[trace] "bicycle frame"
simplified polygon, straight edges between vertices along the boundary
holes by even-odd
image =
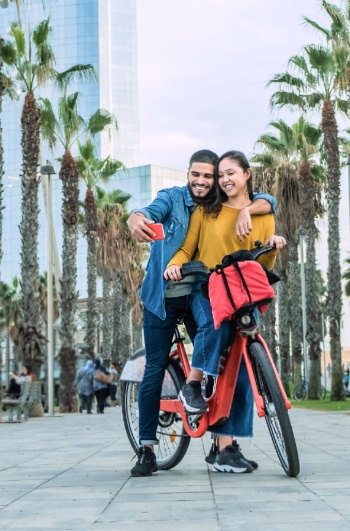
[[[198,438],[203,436],[207,430],[208,426],[214,425],[221,419],[227,419],[229,416],[242,357],[243,355],[245,362],[257,410],[258,417],[264,417],[266,414],[263,400],[258,391],[255,377],[250,359],[249,351],[248,347],[250,342],[257,341],[262,345],[274,371],[286,408],[290,409],[291,405],[287,397],[279,376],[268,348],[260,333],[256,332],[252,337],[244,336],[237,330],[236,337],[227,356],[223,372],[217,378],[216,388],[212,395],[208,400],[209,412],[199,415],[190,414],[185,411],[182,402],[178,399],[162,399],[160,403],[160,410],[165,412],[178,413],[181,417],[187,434],[194,438]],[[189,374],[190,366],[182,340],[179,334],[176,335],[176,349],[170,352],[170,358],[178,358],[182,366],[186,378]]]

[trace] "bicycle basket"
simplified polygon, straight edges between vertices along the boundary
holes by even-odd
[[[210,302],[212,309],[215,329],[219,329],[220,325],[223,320],[228,320],[232,319],[236,312],[240,311],[246,307],[258,307],[260,312],[263,313],[267,310],[268,305],[275,296],[274,290],[270,284],[268,277],[263,267],[258,262],[251,260],[240,262],[233,262],[228,266],[218,265],[210,276],[208,289]]]

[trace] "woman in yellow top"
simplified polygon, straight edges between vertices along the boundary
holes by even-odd
[[[250,249],[254,247],[254,242],[259,240],[281,249],[285,244],[284,238],[274,235],[275,226],[272,214],[252,216],[252,229],[250,234],[243,242],[238,240],[234,230],[236,220],[239,212],[251,203],[252,191],[252,173],[245,155],[238,151],[229,151],[219,158],[215,180],[217,199],[213,206],[198,207],[191,217],[189,228],[183,245],[168,264],[163,277],[170,280],[182,280],[180,269],[183,263],[196,259],[205,263],[209,269],[213,269],[217,264],[221,263],[224,256],[240,249]],[[191,309],[197,323],[198,328],[194,343],[192,366],[188,379],[179,396],[188,412],[206,412],[207,405],[201,394],[200,384],[203,372],[217,377],[220,355],[233,341],[233,331],[228,320],[222,323],[219,330],[215,330],[209,301],[201,294],[201,284],[204,280],[196,280],[193,287],[191,299]],[[216,462],[214,466],[217,471],[242,472],[252,472],[254,467],[237,453],[238,446],[232,445],[232,436],[252,437],[252,429],[253,399],[244,364],[241,368],[238,384],[241,390],[235,389],[243,396],[239,402],[235,398],[229,421],[220,426],[219,446],[225,451],[220,463]],[[273,251],[259,260],[269,269],[273,266],[277,251]]]

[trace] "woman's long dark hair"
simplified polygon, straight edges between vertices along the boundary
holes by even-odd
[[[236,150],[232,150],[227,152],[220,156],[218,160],[215,168],[214,179],[214,183],[216,200],[211,206],[210,210],[207,209],[207,205],[203,205],[204,211],[206,214],[213,213],[218,214],[221,210],[223,202],[227,201],[228,197],[225,192],[221,189],[218,183],[218,171],[219,165],[222,160],[227,158],[236,162],[242,168],[244,172],[250,171],[250,176],[247,181],[247,188],[250,201],[253,199],[253,191],[252,172],[248,160],[245,155],[241,152]]]

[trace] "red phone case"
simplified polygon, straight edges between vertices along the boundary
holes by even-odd
[[[151,223],[153,224],[148,224],[148,227],[157,235],[152,238],[155,240],[162,240],[165,238],[164,234],[163,225],[160,223]]]

